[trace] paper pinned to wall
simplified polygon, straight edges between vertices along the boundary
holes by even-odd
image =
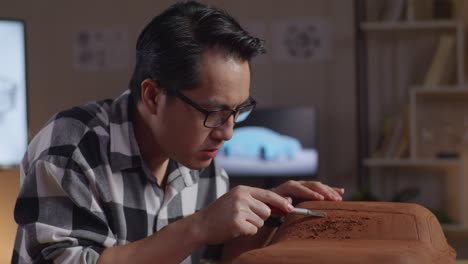
[[[114,71],[123,70],[128,67],[130,55],[129,46],[129,40],[128,31],[124,29],[111,29],[106,29],[81,30],[75,33],[73,44],[73,64],[75,69],[79,71]]]
[[[322,62],[330,59],[332,55],[331,25],[327,19],[318,17],[314,17],[312,18],[299,18],[274,22],[272,25],[272,36],[273,56],[275,60],[282,62],[296,63],[297,62]]]

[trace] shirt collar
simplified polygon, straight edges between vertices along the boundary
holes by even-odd
[[[132,112],[134,107],[134,102],[129,90],[127,90],[112,102],[109,118],[110,120],[109,126],[110,138],[110,166],[113,172],[131,168],[143,166],[140,152],[133,128],[133,116]]]
[[[126,169],[140,167],[149,175],[151,180],[156,181],[144,163],[135,135],[133,127],[133,116],[134,102],[129,90],[127,90],[112,102],[111,106],[110,119],[110,166],[113,172],[120,171]],[[185,187],[189,187],[198,182],[199,176],[199,171],[192,170],[175,161],[171,160],[168,166],[168,184],[172,185],[179,190]]]
[[[168,171],[167,180],[167,184],[173,187],[176,191],[180,191],[185,188],[190,187],[199,181],[199,170],[192,170],[173,160],[170,160],[167,170]]]

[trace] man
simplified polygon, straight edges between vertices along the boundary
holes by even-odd
[[[219,148],[232,137],[234,124],[245,119],[255,106],[255,100],[249,97],[250,81],[250,59],[263,51],[262,43],[242,29],[237,22],[223,11],[194,2],[177,3],[152,20],[140,35],[137,44],[137,59],[129,90],[116,99],[92,103],[59,113],[52,118],[30,144],[21,167],[21,188],[15,209],[15,218],[19,226],[12,262],[17,263],[155,263],[198,262],[202,259],[219,258],[223,249],[217,245],[227,244],[224,249],[225,259],[232,257],[249,248],[249,241],[269,230],[263,225],[273,209],[285,213],[292,211],[291,198],[340,201],[344,191],[316,182],[288,182],[277,187],[273,191],[241,186],[228,191],[228,179],[226,173],[213,162]]]

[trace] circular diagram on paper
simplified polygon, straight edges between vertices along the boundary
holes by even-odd
[[[285,49],[291,57],[310,58],[316,56],[317,50],[320,50],[320,46],[322,45],[321,40],[316,27],[313,25],[308,25],[304,27],[297,25],[290,25],[286,30],[284,41]]]

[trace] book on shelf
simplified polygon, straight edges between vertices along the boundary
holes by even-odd
[[[365,11],[366,17],[366,21],[369,22],[375,22],[380,20],[382,15],[381,13],[383,9],[384,4],[386,0],[373,0],[371,1],[366,1],[365,3],[366,13]]]
[[[433,0],[406,0],[406,19],[409,21],[420,21],[429,20],[433,18]]]
[[[452,19],[453,17],[453,13],[454,9],[453,8],[454,4],[454,0],[432,0],[433,2],[433,15],[435,19]]]
[[[391,133],[395,124],[395,118],[391,116],[388,116],[383,119],[383,124],[381,129],[379,138],[375,149],[372,153],[371,157],[377,159],[379,158],[383,158],[385,152],[388,147]]]
[[[409,145],[409,108],[407,107],[397,115],[396,123],[391,135],[389,146],[387,150],[384,155],[385,158],[403,158],[407,152]]]
[[[398,148],[404,128],[404,121],[402,117],[401,116],[397,116],[396,122],[390,136],[389,143],[388,147],[384,153],[384,158],[394,158]]]
[[[460,21],[464,23],[465,27],[468,26],[468,1],[466,0],[453,0],[453,4],[452,6],[453,10],[452,12],[455,19]]]
[[[394,154],[393,157],[399,159],[405,158],[409,157],[410,136],[410,126],[409,109],[406,109],[404,113],[403,120],[403,128],[400,135],[399,136],[398,144]]]
[[[444,34],[439,37],[437,46],[424,80],[424,86],[429,87],[435,87],[439,85],[445,84],[449,84],[453,79],[455,63],[455,36],[452,34]]]
[[[468,0],[454,0],[453,8],[453,12],[455,20],[463,24],[465,30],[468,29]],[[465,80],[467,79],[468,73],[468,67],[465,67],[464,72]],[[468,52],[464,52],[465,62],[468,61]],[[466,40],[465,43],[466,45]],[[465,49],[466,51],[466,46]]]
[[[396,158],[406,158],[409,154],[409,139],[410,135],[409,130],[409,112],[407,108],[398,115],[384,118],[383,122],[383,126],[381,130],[381,134],[376,148],[372,154],[372,158],[385,158],[389,159]]]
[[[381,21],[393,22],[400,21],[403,17],[405,12],[406,6],[406,0],[387,0],[383,2],[380,18],[381,16]]]

